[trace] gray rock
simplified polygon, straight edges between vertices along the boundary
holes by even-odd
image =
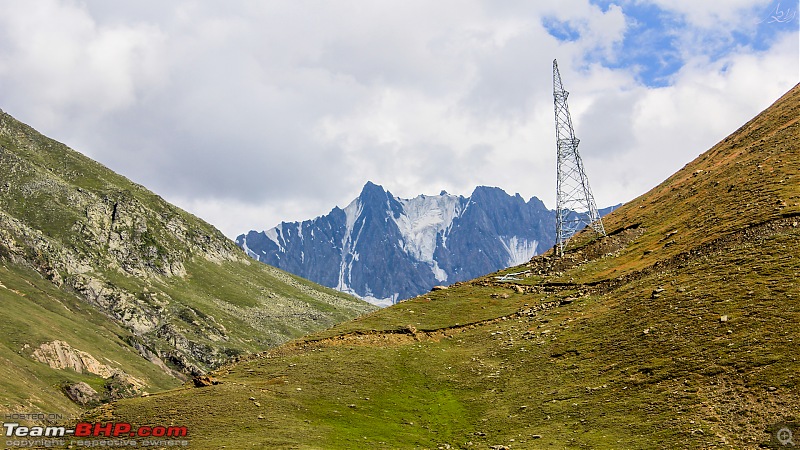
[[[99,403],[101,399],[100,394],[85,382],[79,382],[65,387],[65,393],[70,400],[82,406],[88,406],[94,404]]]

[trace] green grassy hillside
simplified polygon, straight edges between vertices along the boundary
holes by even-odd
[[[202,388],[181,388],[146,398],[123,400],[94,411],[88,418],[132,421],[138,424],[179,423],[188,427],[195,448],[490,448],[755,448],[770,441],[769,431],[776,423],[800,420],[798,341],[800,334],[800,178],[800,87],[795,87],[774,105],[660,185],[604,219],[609,236],[602,239],[588,233],[577,236],[562,260],[547,254],[506,272],[530,271],[521,281],[499,282],[495,274],[425,295],[290,343],[262,355],[216,371],[223,384]]]
[[[68,418],[77,416],[83,408],[60,393],[65,385],[84,381],[100,393],[106,394],[113,385],[112,381],[93,373],[54,369],[32,357],[32,351],[42,343],[56,341],[68,342],[70,346],[94,356],[102,363],[124,371],[130,375],[146,382],[145,392],[179,386],[180,382],[145,359],[129,345],[130,333],[92,308],[76,295],[63,292],[32,269],[3,261],[0,271],[0,321],[3,325],[0,352],[0,384],[2,392],[0,406],[4,412],[60,414]]]
[[[316,331],[375,309],[371,305],[251,260],[216,229],[112,171],[0,112],[0,295],[4,307],[1,313],[0,359],[4,360],[1,379],[0,406],[4,412],[39,412],[72,415],[83,409],[64,395],[65,387],[84,382],[97,392],[99,401],[177,386],[188,377],[203,373],[239,356],[263,350],[312,331]]]

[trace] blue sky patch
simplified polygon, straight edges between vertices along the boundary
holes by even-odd
[[[800,0],[788,1],[773,0],[768,7],[758,11],[754,19],[757,25],[755,35],[751,37],[751,46],[755,49],[761,51],[767,50],[776,39],[785,32],[795,32],[800,30]]]
[[[550,17],[542,20],[543,25],[550,35],[561,41],[568,42],[577,41],[580,37],[580,33],[577,27],[567,21],[561,21],[555,18]]]
[[[685,21],[678,15],[661,9],[655,5],[632,2],[618,2],[606,0],[593,0],[592,3],[598,6],[604,11],[608,11],[611,4],[619,5],[625,15],[628,26],[621,45],[617,46],[612,57],[603,57],[596,61],[611,69],[628,68],[633,70],[638,80],[643,84],[650,87],[660,87],[669,85],[671,76],[678,71],[684,64],[680,46],[681,30],[686,28]]]
[[[598,62],[609,68],[618,69],[626,68],[632,70],[641,83],[649,87],[663,87],[671,84],[672,76],[682,68],[687,56],[703,55],[713,61],[723,58],[742,47],[748,47],[760,51],[770,48],[774,41],[787,32],[797,31],[799,22],[798,0],[775,0],[767,7],[741,12],[753,18],[750,26],[740,30],[730,30],[722,26],[706,29],[694,27],[681,15],[644,2],[628,0],[589,0],[606,13],[612,4],[621,7],[628,25],[622,44],[616,47],[612,57],[589,54],[589,62]],[[548,27],[550,33],[557,37]]]

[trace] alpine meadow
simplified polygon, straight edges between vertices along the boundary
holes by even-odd
[[[774,104],[652,190],[619,208],[604,219],[607,237],[584,231],[573,238],[563,258],[548,252],[520,266],[441,289],[312,334],[216,370],[217,385],[199,388],[188,386],[148,396],[121,400],[91,411],[86,420],[183,424],[204,442],[196,448],[751,448],[774,443],[775,426],[796,422],[799,409],[798,367],[800,243],[800,86],[796,86]]]

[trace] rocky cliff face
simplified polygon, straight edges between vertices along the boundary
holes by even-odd
[[[348,292],[383,306],[426,292],[433,286],[467,280],[499,269],[522,263],[553,245],[555,238],[555,214],[535,197],[526,202],[519,195],[511,196],[498,188],[481,186],[475,189],[470,198],[443,193],[435,196],[421,195],[412,199],[399,198],[369,181],[356,199],[343,209],[336,207],[327,215],[303,222],[283,223],[265,232],[251,231],[238,237],[235,242],[254,258],[341,291]]]
[[[218,230],[95,162],[0,112],[0,263],[32,268],[67,294],[74,294],[126,330],[125,340],[132,349],[168,373],[177,376],[201,373],[239,354],[262,349],[370,310],[367,304],[265,266],[255,264]],[[42,348],[32,338],[29,349]]]
[[[161,324],[158,302],[148,302],[146,298],[137,298],[136,293],[115,285],[108,276],[134,277],[139,280],[154,280],[160,277],[185,277],[187,273],[184,263],[194,256],[213,262],[236,261],[238,256],[234,248],[212,230],[192,229],[175,207],[154,211],[146,206],[130,191],[114,189],[100,194],[79,188],[70,190],[65,180],[53,180],[40,168],[18,164],[7,175],[31,180],[22,184],[8,184],[3,199],[16,198],[16,204],[7,203],[0,213],[0,246],[12,260],[31,264],[55,284],[76,290],[95,306],[127,326],[136,334],[150,333]],[[0,162],[20,162],[20,157],[7,149],[0,147]],[[85,213],[65,217],[62,207]]]

